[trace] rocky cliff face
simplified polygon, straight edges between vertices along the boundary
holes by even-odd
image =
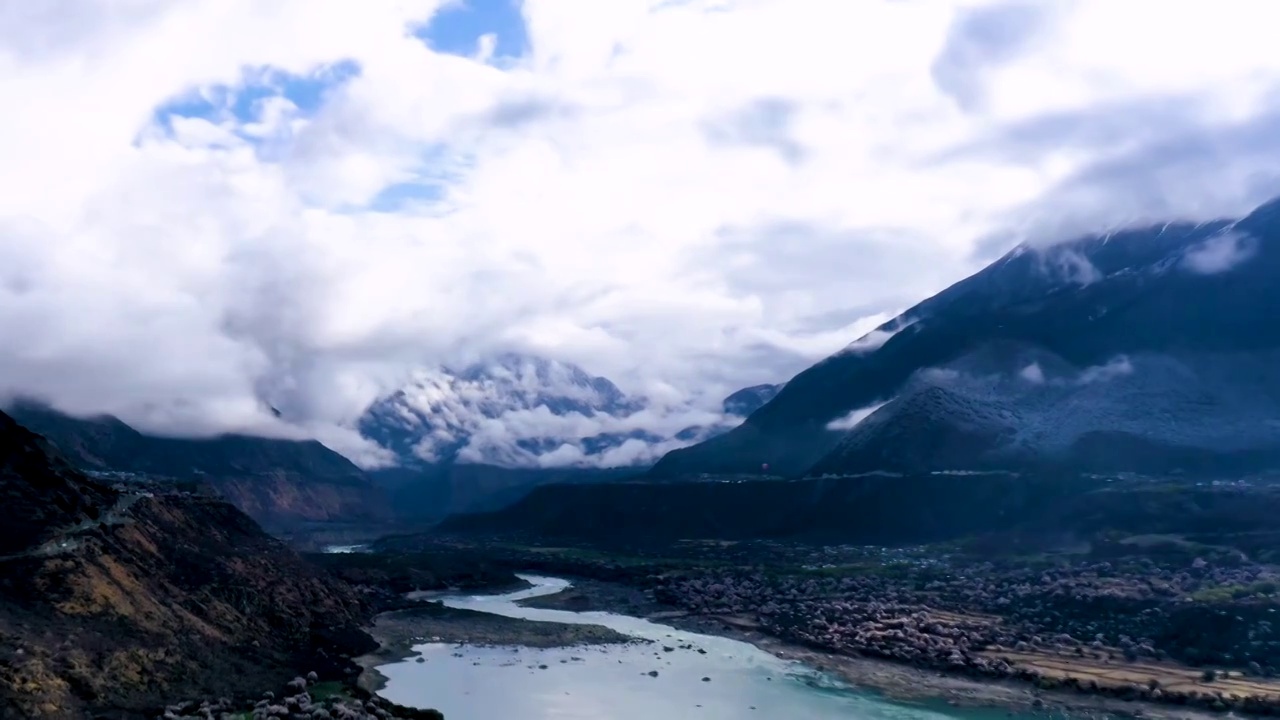
[[[68,460],[84,471],[122,476],[201,482],[267,527],[283,527],[302,522],[331,521],[376,521],[388,517],[390,512],[384,493],[363,472],[346,458],[315,441],[293,441],[231,435],[206,439],[161,438],[144,434],[113,417],[75,418],[37,404],[21,403],[9,409],[14,419],[46,438]]]
[[[332,677],[342,675],[351,656],[370,650],[371,640],[359,628],[367,612],[353,588],[310,566],[235,507],[214,498],[154,491],[118,492],[86,478],[50,452],[48,444],[0,412],[0,524],[5,527],[0,553],[0,716],[16,718],[82,718],[109,712],[108,717],[134,716],[157,707],[172,697],[238,695],[247,688],[280,686],[305,666]]]

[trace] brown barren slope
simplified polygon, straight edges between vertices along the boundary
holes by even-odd
[[[142,717],[174,697],[236,695],[282,684],[303,668],[338,678],[352,668],[349,658],[372,649],[372,640],[358,628],[368,615],[354,589],[312,567],[228,503],[196,496],[121,494],[92,482],[49,453],[47,444],[0,412],[0,526],[5,527],[0,553],[0,718]]]

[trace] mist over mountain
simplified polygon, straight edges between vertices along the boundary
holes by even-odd
[[[737,422],[738,397],[757,388],[740,391],[724,401],[725,414],[686,408],[658,408],[646,399],[628,395],[607,378],[592,375],[576,365],[532,356],[509,353],[456,370],[444,367],[418,369],[401,389],[376,401],[357,421],[360,434],[395,453],[401,466],[413,468],[457,463],[491,465],[504,468],[631,467],[648,465],[669,450],[721,433]]]
[[[207,486],[259,522],[272,527],[319,521],[380,521],[391,517],[385,496],[353,462],[319,442],[285,440],[228,434],[211,438],[169,438],[142,433],[113,416],[75,417],[35,402],[21,401],[4,408],[18,423],[39,434],[80,471],[125,481],[140,479]]]
[[[732,432],[665,456],[653,470],[657,475],[751,471],[766,463],[787,474],[835,474],[890,470],[1028,469],[1050,465],[1092,471],[1172,472],[1259,471],[1280,464],[1280,312],[1280,205],[1277,200],[1242,218],[1197,224],[1165,224],[1038,247],[1021,245],[983,270],[922,303],[802,373]]]

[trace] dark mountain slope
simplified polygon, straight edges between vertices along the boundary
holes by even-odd
[[[496,512],[451,517],[438,527],[438,533],[512,538],[522,543],[588,544],[644,553],[673,542],[692,540],[768,540],[867,545],[908,546],[939,542],[960,542],[1002,553],[1055,551],[1124,538],[1164,538],[1172,542],[1192,541],[1187,548],[1230,547],[1271,563],[1280,555],[1280,534],[1273,519],[1280,513],[1280,485],[1273,477],[1234,481],[1216,481],[1044,473],[971,472],[961,473],[871,474],[857,477],[688,482],[639,481],[588,485],[555,485],[538,488],[520,501]]]
[[[1240,221],[1156,227],[1060,244],[1041,251],[1019,248],[982,271],[918,305],[876,332],[892,336],[877,348],[867,339],[801,373],[739,428],[704,443],[667,454],[654,469],[656,475],[754,471],[764,462],[783,473],[801,474],[835,448],[845,433],[826,426],[852,412],[894,399],[916,374],[986,353],[990,346],[1005,343],[1034,348],[1080,370],[1104,366],[1121,356],[1218,358],[1247,356],[1280,349],[1280,260],[1280,203],[1270,203]],[[1249,394],[1251,380],[1244,376],[1232,392]],[[1163,444],[1158,434],[1145,440]]]
[[[377,520],[390,514],[384,495],[355,464],[316,441],[294,441],[232,435],[203,439],[166,438],[142,434],[114,417],[76,418],[33,403],[20,403],[9,410],[16,420],[42,435],[75,465],[85,471],[123,473],[160,478],[201,481],[260,522],[276,527],[302,521]]]
[[[49,454],[47,443],[0,412],[0,522],[5,528],[0,556],[0,717],[68,718],[137,716],[175,697],[239,695],[247,688],[278,686],[306,666],[334,677],[350,663],[342,658],[370,650],[370,641],[358,627],[368,618],[355,590],[309,565],[232,506],[221,501],[189,495],[115,492],[79,474],[66,462]]]
[[[1011,528],[1029,518],[1043,517],[1066,499],[1095,488],[1101,481],[1075,478],[1043,478],[1031,480],[1003,473],[978,476],[865,477],[861,478],[695,482],[625,482],[584,485],[553,485],[537,488],[526,498],[498,512],[451,517],[439,526],[444,532],[518,534],[551,539],[562,538],[621,545],[689,539],[785,539],[836,543],[913,544]]]
[[[51,539],[52,529],[61,524],[91,522],[100,519],[102,508],[111,506],[117,497],[114,492],[97,484],[68,482],[66,476],[73,471],[66,463],[47,454],[47,443],[19,426],[8,416],[0,412],[0,518],[5,530],[0,535],[0,556],[16,553]],[[23,478],[24,482],[16,482],[14,478]]]
[[[941,387],[933,386],[899,397],[865,419],[841,444],[813,469],[813,474],[828,472],[827,462],[833,472],[868,472],[879,470],[902,472],[922,472],[938,468],[968,468],[972,456],[994,450],[1016,433],[1017,413],[1010,408],[993,403],[977,403]],[[921,448],[929,448],[927,453],[917,452]]]
[[[849,431],[839,445],[812,468],[812,474],[843,474],[882,470],[904,471],[1010,469],[1114,473],[1238,475],[1280,468],[1280,353],[1270,351],[1232,354],[1155,353],[1121,356],[1105,365],[1081,369],[1030,348],[1010,356],[1006,369],[975,352],[941,369],[919,372],[900,389],[897,396]]]
[[[385,490],[398,517],[410,520],[438,520],[452,514],[482,512],[499,509],[517,501],[535,488],[546,484],[608,482],[637,475],[639,471],[629,468],[596,469],[592,468],[507,468],[489,465],[465,464],[443,464],[421,468],[402,467],[370,472],[371,478]]]

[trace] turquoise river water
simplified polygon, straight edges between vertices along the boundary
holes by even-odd
[[[430,643],[414,646],[419,656],[378,668],[390,680],[381,695],[402,705],[438,708],[450,720],[648,720],[661,719],[736,720],[785,718],[789,720],[992,720],[1013,717],[1007,711],[958,709],[941,703],[931,706],[897,704],[795,662],[787,661],[739,641],[683,631],[643,619],[605,612],[575,612],[523,608],[516,601],[560,591],[571,583],[555,578],[524,576],[534,587],[504,595],[443,597],[446,605],[532,620],[599,624],[655,643],[618,646],[584,646],[556,649],[462,646]],[[678,648],[664,653],[663,646]]]

